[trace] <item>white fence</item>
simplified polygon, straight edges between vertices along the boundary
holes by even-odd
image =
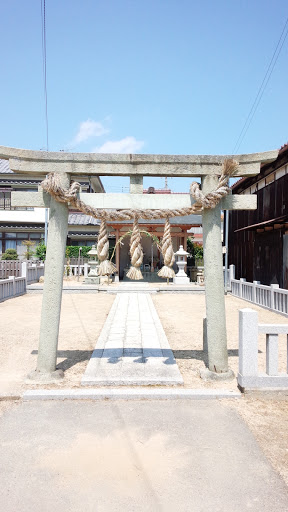
[[[288,325],[280,324],[258,324],[258,313],[252,309],[246,308],[239,311],[239,363],[238,384],[242,389],[288,388],[288,369],[286,366],[286,373],[278,373],[278,355],[279,347],[278,334],[284,334],[288,335]],[[259,373],[258,368],[258,335],[262,333],[266,334],[266,373]],[[286,350],[288,351],[287,335],[286,337]]]
[[[18,260],[0,260],[0,279],[6,279],[10,276],[20,277],[21,275],[21,262]]]
[[[29,262],[22,262],[21,266],[22,266],[21,270],[22,274],[21,275],[27,279],[27,284],[30,284],[38,282],[40,277],[45,275],[44,274],[44,263],[36,264],[29,264]]]
[[[18,296],[26,293],[26,288],[28,284],[31,284],[39,281],[39,278],[44,275],[44,264],[42,263],[38,264],[32,263],[28,262],[20,262],[20,268],[21,276],[10,275],[7,279],[0,279],[0,302],[10,298]],[[7,268],[6,270],[14,271],[12,265],[11,268]]]
[[[26,278],[24,277],[17,277],[11,276],[7,279],[0,280],[0,302],[2,302],[7,299],[25,294],[26,292]]]
[[[82,276],[87,277],[90,266],[86,263],[79,265],[64,265],[64,276],[70,277],[73,276]]]
[[[273,284],[269,286],[262,285],[257,281],[253,281],[253,283],[247,282],[242,277],[240,280],[232,279],[231,282],[231,293],[233,295],[276,312],[278,312],[288,316],[288,290],[279,288],[279,285]]]

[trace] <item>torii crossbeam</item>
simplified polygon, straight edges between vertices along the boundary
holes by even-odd
[[[69,188],[71,176],[91,175],[98,176],[130,176],[130,194],[80,194],[80,198],[88,204],[96,208],[118,209],[137,208],[156,209],[191,206],[190,194],[162,196],[143,195],[143,176],[201,177],[202,191],[206,194],[215,189],[224,159],[233,158],[239,162],[239,166],[234,176],[253,176],[259,173],[261,163],[276,160],[278,151],[240,155],[213,156],[209,155],[138,155],[107,154],[55,153],[0,147],[0,158],[9,160],[10,169],[18,173],[40,175],[56,172],[60,174],[62,187]],[[50,207],[50,215],[45,273],[37,370],[33,374],[33,378],[40,382],[52,380],[60,376],[56,369],[57,352],[66,241],[68,226],[68,206],[55,200],[42,191],[30,193],[26,192],[12,192],[12,206]],[[213,378],[222,378],[229,377],[225,310],[221,230],[221,210],[240,209],[257,209],[257,199],[255,195],[235,195],[224,198],[214,209],[202,211],[206,302],[207,336],[209,371]]]

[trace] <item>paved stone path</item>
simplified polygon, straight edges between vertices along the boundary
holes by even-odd
[[[117,295],[97,342],[96,347],[89,362],[81,383],[85,385],[170,385],[183,384],[183,380],[151,298],[149,294],[141,293],[122,293]]]

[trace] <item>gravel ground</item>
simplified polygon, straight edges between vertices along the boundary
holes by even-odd
[[[11,393],[16,395],[33,385],[31,381],[28,385],[25,380],[28,373],[36,368],[42,298],[42,294],[28,294],[23,296],[0,303],[1,330],[0,339],[0,394]],[[90,358],[98,337],[104,324],[115,297],[107,294],[63,294],[60,327],[58,351],[58,368],[62,368],[65,372],[65,379],[56,386],[69,387],[79,386],[82,375]]]
[[[184,379],[185,387],[221,388],[232,390],[238,389],[236,379],[231,382],[203,382],[199,376],[200,370],[205,367],[205,361],[203,357],[203,318],[205,314],[205,295],[181,294],[152,295],[153,301],[167,336],[170,345]],[[258,312],[259,323],[282,323],[287,324],[288,319],[281,315],[269,311],[232,296],[225,296],[229,365],[237,376],[238,368],[238,323],[239,309],[251,307]],[[286,335],[279,335],[279,372],[285,372],[287,363]],[[259,335],[259,350],[258,361],[260,370],[265,372],[265,359],[266,355],[265,344],[265,335]]]

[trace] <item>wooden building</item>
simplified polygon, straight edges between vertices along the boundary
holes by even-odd
[[[261,171],[259,175],[240,179],[232,186],[232,192],[238,194],[257,194],[257,210],[243,211],[229,211],[229,264],[235,264],[236,270],[236,278],[244,278],[251,283],[254,279],[266,285],[277,284],[282,288],[288,289],[288,143],[280,148],[277,160],[261,166]]]

